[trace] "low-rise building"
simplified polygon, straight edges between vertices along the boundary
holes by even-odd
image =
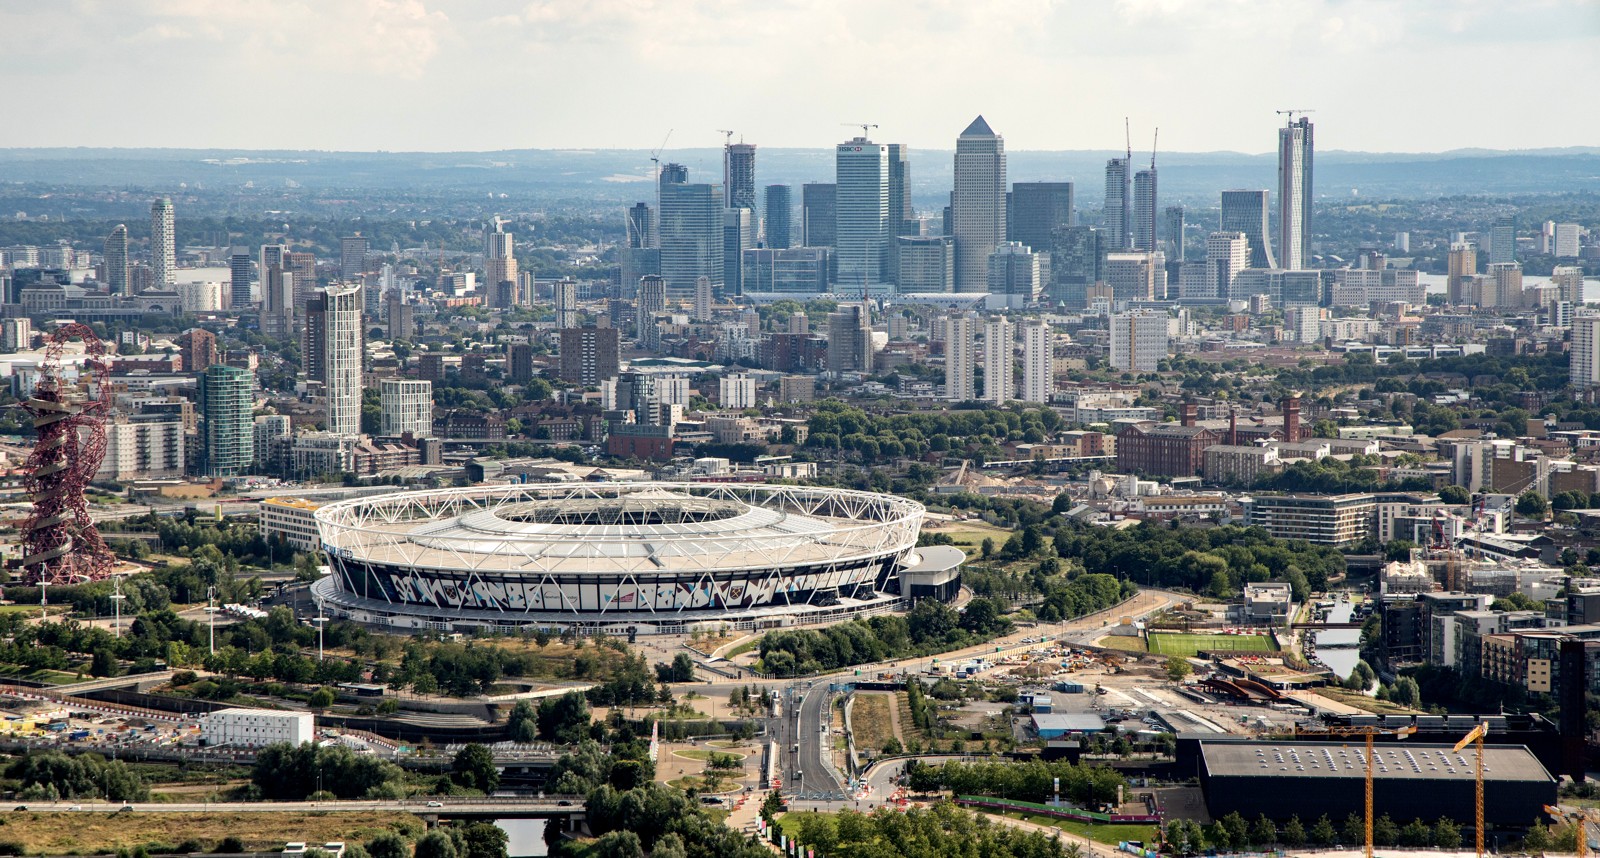
[[[1262,527],[1275,537],[1285,539],[1303,539],[1318,544],[1336,546],[1349,545],[1363,541],[1371,531],[1376,502],[1373,495],[1361,493],[1338,495],[1302,495],[1258,496],[1246,503],[1248,525]]]
[[[202,723],[202,738],[205,746],[262,747],[277,743],[288,743],[296,746],[316,739],[313,713],[258,709],[232,708],[215,711],[206,716]]]
[[[305,499],[289,497],[277,497],[264,500],[259,504],[259,530],[264,539],[280,536],[297,551],[314,552],[320,547],[320,538],[315,519],[315,512],[322,504]]]

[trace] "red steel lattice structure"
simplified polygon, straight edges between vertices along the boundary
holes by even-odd
[[[99,534],[89,514],[85,490],[105,457],[107,441],[104,420],[107,406],[105,380],[107,367],[103,342],[84,324],[70,323],[59,327],[48,337],[46,354],[35,389],[23,406],[33,418],[37,441],[25,465],[25,485],[33,501],[33,511],[25,526],[23,566],[28,583],[59,584],[103,578],[112,572],[116,560]],[[66,342],[80,338],[85,345],[86,358],[77,385],[67,385],[61,374],[61,356]]]

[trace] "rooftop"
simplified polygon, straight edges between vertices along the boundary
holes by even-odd
[[[1364,779],[1364,749],[1357,744],[1358,736],[1349,742],[1219,743],[1201,742],[1201,752],[1207,772],[1214,776],[1243,776],[1345,778]],[[1475,780],[1475,750],[1451,751],[1451,745],[1433,744],[1385,743],[1375,748],[1376,778],[1416,780]],[[1551,775],[1525,746],[1491,745],[1485,748],[1484,780],[1551,782]]]

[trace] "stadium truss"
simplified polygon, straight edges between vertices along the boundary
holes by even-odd
[[[34,391],[22,406],[33,418],[37,440],[24,467],[24,484],[34,504],[25,526],[23,566],[27,583],[60,584],[103,578],[113,570],[116,559],[101,538],[89,514],[84,490],[99,468],[106,451],[105,411],[106,393],[101,382],[106,369],[103,343],[87,325],[71,323],[60,326],[47,339],[46,355]],[[75,338],[83,340],[87,356],[77,386],[68,386],[61,375],[61,355],[65,344]]]
[[[914,544],[925,512],[919,504],[893,496],[825,488],[748,484],[632,483],[483,486],[441,491],[396,493],[330,504],[315,512],[321,540],[334,573],[312,589],[319,602],[337,612],[378,622],[428,624],[468,620],[493,626],[595,619],[644,622],[779,613],[800,608],[848,608],[898,601],[901,594],[898,572],[919,560]]]

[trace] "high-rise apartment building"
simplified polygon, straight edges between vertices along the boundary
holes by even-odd
[[[746,373],[734,373],[719,378],[719,404],[724,410],[739,410],[757,407],[757,385],[754,377]]]
[[[1569,383],[1576,389],[1600,386],[1600,315],[1578,315],[1572,319],[1569,361]]]
[[[1491,228],[1489,243],[1489,264],[1516,262],[1516,228],[1515,219],[1510,216],[1496,218]]]
[[[1558,223],[1554,224],[1551,242],[1551,253],[1554,257],[1567,259],[1578,258],[1580,251],[1580,225],[1576,223]]]
[[[1021,243],[1039,253],[1048,252],[1052,246],[1056,229],[1072,226],[1074,215],[1074,186],[1072,182],[1015,182],[1007,201],[1007,240]]]
[[[118,224],[112,230],[105,241],[103,249],[106,282],[110,295],[125,295],[129,293],[130,284],[129,279],[130,268],[128,231],[126,225]]]
[[[756,145],[741,143],[726,145],[724,151],[724,185],[726,206],[731,209],[741,208],[755,211],[757,203],[755,177]]]
[[[1227,300],[1234,297],[1234,284],[1240,272],[1250,267],[1251,251],[1247,236],[1241,232],[1218,231],[1208,236],[1206,246],[1205,275],[1203,294],[1185,295],[1180,297],[1207,300]]]
[[[765,247],[775,249],[787,249],[793,245],[791,230],[793,214],[793,206],[791,186],[778,184],[765,187],[764,208],[764,225]]]
[[[1159,362],[1168,355],[1168,320],[1166,314],[1150,312],[1133,312],[1113,315],[1110,321],[1110,347],[1109,362],[1113,369],[1131,372],[1154,372],[1158,370]]]
[[[696,284],[693,297],[691,319],[697,322],[706,322],[711,320],[714,302],[714,295],[709,278],[700,278]]]
[[[1273,252],[1268,240],[1269,192],[1265,190],[1249,190],[1240,189],[1222,191],[1219,231],[1227,233],[1243,233],[1248,239],[1250,251],[1249,268],[1277,268]]]
[[[318,284],[317,261],[315,254],[311,252],[290,251],[285,254],[285,265],[288,271],[294,275],[293,280],[294,303],[300,306],[306,305],[316,292]]]
[[[1185,259],[1184,232],[1185,224],[1185,209],[1182,205],[1165,207],[1164,212],[1161,245],[1169,262],[1183,263]]]
[[[1006,161],[1003,138],[992,130],[982,116],[977,116],[957,138],[954,166],[954,188],[951,205],[955,258],[955,284],[957,292],[980,291],[988,281],[988,255],[1006,239]]]
[[[984,367],[985,371],[984,400],[997,405],[1002,405],[1016,398],[1014,376],[1015,367],[1014,326],[1004,315],[987,319],[984,324]]]
[[[360,433],[363,352],[361,287],[351,282],[328,285],[320,293],[325,303],[322,318],[323,387],[326,405],[326,430],[339,435],[356,435]]]
[[[253,268],[253,260],[247,249],[242,247],[232,248],[229,259],[230,279],[228,294],[228,306],[237,309],[247,307],[252,304],[252,293],[251,284]]]
[[[295,298],[295,277],[281,262],[261,268],[261,286],[262,300],[261,325],[263,334],[269,338],[286,339],[293,335],[296,317],[302,312],[297,310]]]
[[[497,292],[497,287],[506,282],[515,284],[518,279],[518,268],[514,253],[514,236],[504,230],[504,223],[497,217],[492,220],[492,226],[485,234],[484,252],[486,276],[486,287],[491,295],[502,294]]]
[[[1056,230],[1052,239],[1048,298],[1052,303],[1063,304],[1070,309],[1083,309],[1086,303],[1086,288],[1104,279],[1104,266],[1109,248],[1108,231],[1086,226],[1070,226]]]
[[[586,387],[598,386],[604,380],[618,376],[620,365],[620,347],[618,331],[614,328],[583,327],[562,329],[560,333],[558,370],[563,380]]]
[[[721,186],[713,184],[669,183],[661,187],[660,238],[660,269],[670,294],[681,297],[690,296],[696,279],[702,276],[710,278],[714,286],[720,290],[724,282],[725,226],[724,200]]]
[[[657,317],[666,309],[667,293],[666,281],[662,276],[648,275],[640,278],[635,305],[636,339],[641,348],[651,351],[659,350],[661,341]]]
[[[171,198],[161,197],[154,201],[151,208],[151,242],[150,249],[153,278],[156,288],[163,289],[176,285],[175,211]]]
[[[1313,124],[1302,115],[1298,120],[1292,119],[1279,133],[1279,241],[1282,267],[1289,270],[1300,270],[1309,267],[1312,223],[1313,185]]]
[[[214,477],[238,476],[249,472],[254,461],[254,428],[252,418],[254,375],[247,370],[222,364],[214,364],[207,368],[201,382],[204,448],[204,473]]]
[[[1107,247],[1109,251],[1119,251],[1131,248],[1130,158],[1114,158],[1107,161],[1105,176],[1105,194],[1104,217]]]
[[[191,328],[180,334],[178,340],[184,372],[197,373],[203,372],[219,361],[216,335],[202,328]]]
[[[888,260],[888,245],[891,237],[888,221],[888,147],[861,137],[836,145],[836,217],[835,238],[838,293],[849,295],[865,295],[870,286],[882,283]]]
[[[432,381],[422,380],[387,378],[382,380],[380,386],[381,434],[385,436],[399,436],[409,432],[417,438],[433,438],[433,402]]]
[[[828,315],[828,337],[827,352],[828,370],[833,373],[850,373],[871,374],[873,365],[873,351],[871,335],[870,308],[865,303],[850,303],[841,305]]]
[[[976,399],[976,374],[977,358],[976,339],[978,320],[972,312],[956,312],[946,317],[944,321],[945,365],[945,399],[957,402],[970,401]]]
[[[1019,310],[1038,299],[1040,287],[1040,255],[1033,252],[1025,245],[1019,242],[1002,242],[989,254],[986,276],[986,289],[989,294],[988,305],[991,309],[1006,309]]]
[[[1450,304],[1460,305],[1472,302],[1468,287],[1471,279],[1477,272],[1477,248],[1470,243],[1460,242],[1451,245],[1448,254],[1447,283],[1446,298]]]
[[[1023,347],[1022,370],[1022,387],[1017,398],[1028,403],[1048,403],[1054,388],[1054,346],[1052,332],[1049,326],[1039,319],[1030,319],[1021,324],[1021,336]]]
[[[340,273],[341,280],[356,280],[367,271],[367,258],[370,247],[370,241],[358,232],[355,236],[349,236],[341,238]]]
[[[899,275],[896,289],[901,293],[946,293],[954,291],[954,249],[952,239],[947,236],[899,236],[897,240],[899,264]]]
[[[724,252],[723,269],[724,274],[721,294],[734,296],[743,295],[742,262],[744,251],[756,248],[757,232],[754,210],[747,208],[727,208],[724,213],[723,248]]]
[[[556,328],[561,329],[577,327],[579,317],[577,291],[577,283],[573,278],[564,277],[557,280],[552,286]]]
[[[1133,178],[1133,203],[1130,223],[1132,248],[1136,250],[1147,251],[1155,251],[1159,249],[1157,245],[1157,204],[1158,194],[1157,171],[1153,164],[1149,169],[1138,171]]]
[[[1580,266],[1555,266],[1552,271],[1551,282],[1559,288],[1559,300],[1577,306],[1585,303],[1584,291],[1585,281],[1584,269]]]
[[[1107,254],[1104,265],[1104,282],[1110,287],[1113,300],[1118,302],[1152,300],[1166,297],[1158,293],[1157,286],[1158,279],[1164,284],[1164,270],[1164,266],[1158,263],[1158,254],[1147,252],[1119,252]]]
[[[802,236],[805,247],[832,247],[836,244],[837,210],[837,185],[830,183],[807,183],[802,186]]]

